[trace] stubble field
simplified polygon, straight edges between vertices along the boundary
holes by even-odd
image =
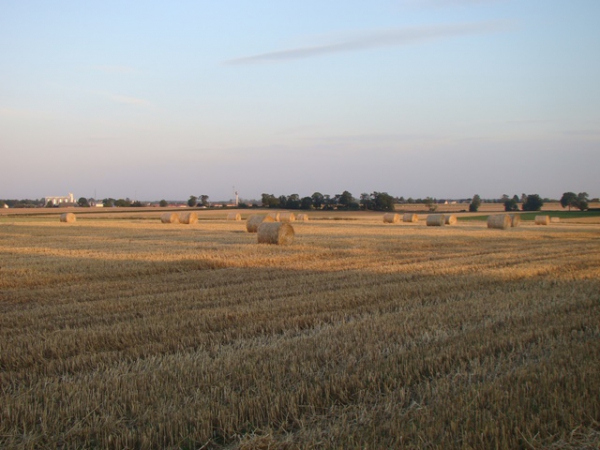
[[[156,212],[138,216],[100,215],[80,216],[74,224],[59,223],[56,216],[0,218],[0,448],[228,449],[415,448],[597,448],[600,444],[600,223],[559,223],[544,227],[529,222],[507,231],[486,229],[484,222],[462,222],[450,227],[426,227],[424,223],[384,225],[380,215],[323,215],[308,223],[295,223],[296,241],[290,246],[258,245],[254,234],[246,234],[244,224],[201,213],[195,225],[161,224]]]

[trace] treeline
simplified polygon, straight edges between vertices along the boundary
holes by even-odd
[[[344,191],[343,193],[334,195],[324,194],[316,192],[309,196],[301,198],[298,194],[276,196],[272,194],[263,193],[261,197],[261,202],[263,207],[305,210],[344,210],[355,211],[360,210],[393,211],[397,199],[385,192],[362,193],[358,200],[348,191]]]

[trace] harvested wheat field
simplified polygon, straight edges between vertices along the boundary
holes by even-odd
[[[258,245],[254,234],[246,233],[244,222],[205,219],[189,226],[165,227],[155,216],[132,219],[81,217],[67,228],[54,217],[0,217],[0,448],[123,449],[352,449],[423,448],[434,449],[597,448],[600,443],[600,229],[599,223],[535,226],[532,220],[505,230],[489,230],[484,221],[460,222],[451,227],[385,226],[379,214],[350,220],[315,220],[301,226],[292,245]]]

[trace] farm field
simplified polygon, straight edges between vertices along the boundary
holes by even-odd
[[[245,232],[245,222],[224,220],[225,211],[200,211],[200,221],[191,225],[159,223],[160,211],[79,215],[75,224],[60,223],[57,215],[0,215],[0,448],[229,449],[380,449],[389,448],[470,449],[571,449],[600,447],[600,219],[536,226],[530,220],[508,230],[491,230],[482,221],[460,221],[454,226],[426,227],[424,223],[383,224],[380,213],[309,213],[311,222],[295,223],[296,240],[288,246],[258,245],[256,235]]]

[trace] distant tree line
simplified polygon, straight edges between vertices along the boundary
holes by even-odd
[[[393,211],[397,199],[385,192],[362,193],[358,200],[348,191],[344,191],[340,194],[332,195],[314,192],[311,196],[301,197],[297,194],[275,196],[274,194],[263,193],[261,197],[261,203],[263,207],[272,208],[278,208],[304,210],[335,210],[356,211],[360,210]]]

